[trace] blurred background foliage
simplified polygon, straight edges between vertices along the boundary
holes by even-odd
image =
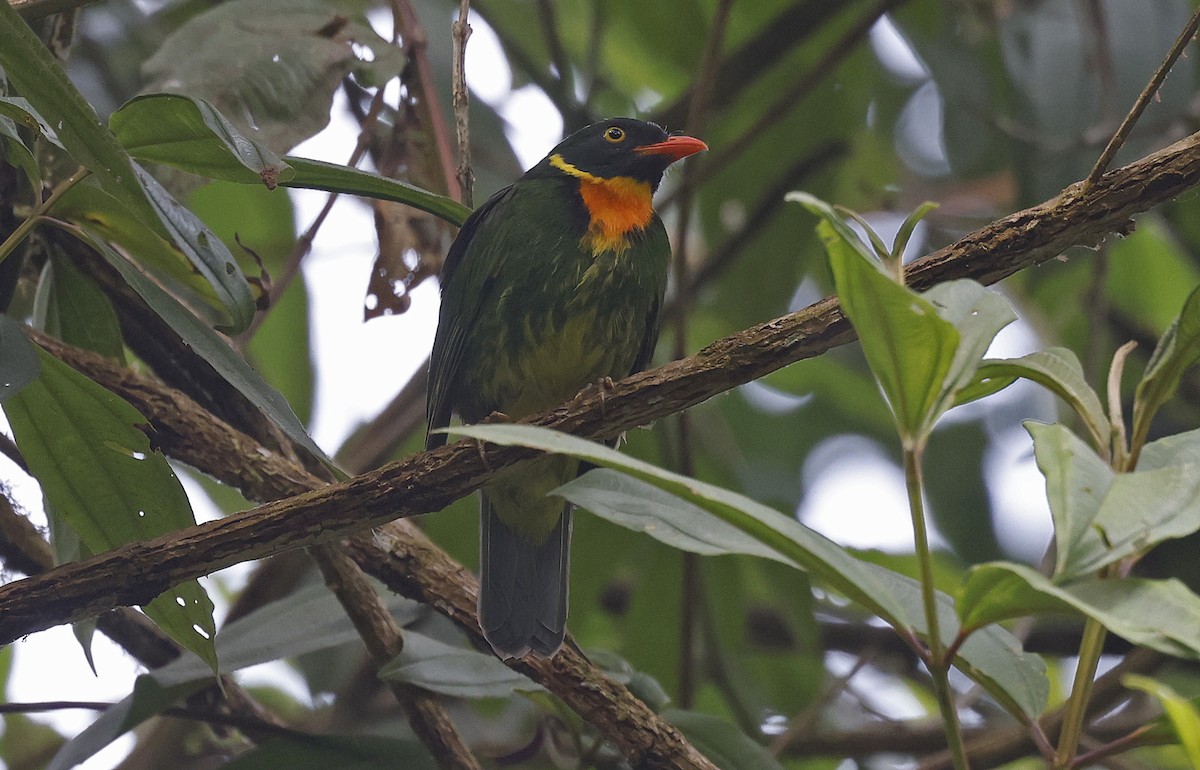
[[[1082,178],[1194,8],[1189,0],[655,0],[475,0],[472,21],[494,31],[513,92],[539,91],[550,106],[523,113],[510,94],[471,101],[471,133],[478,202],[521,171],[511,140],[570,131],[609,115],[635,115],[702,136],[712,149],[666,179],[658,200],[680,260],[657,363],[831,294],[831,281],[812,218],[782,198],[796,188],[859,211],[886,237],[925,199],[942,205],[921,224],[908,254],[920,255]],[[655,541],[582,514],[576,521],[570,627],[581,648],[617,654],[679,705],[730,720],[793,769],[911,766],[903,755],[937,750],[939,734],[886,755],[888,727],[900,734],[934,709],[926,684],[909,657],[856,611],[780,565],[744,557],[692,559]],[[110,0],[30,22],[46,38],[74,25],[68,72],[103,117],[139,92],[169,90],[207,98],[243,131],[282,154],[321,131],[336,108],[363,127],[364,165],[439,193],[455,192],[443,158],[450,148],[450,23],[459,5],[449,0],[228,0]],[[893,569],[914,573],[899,490],[898,450],[888,412],[855,346],[800,363],[698,407],[629,436],[624,451],[794,512]],[[999,355],[1017,355],[1056,344],[1074,349],[1097,387],[1116,346],[1133,339],[1136,370],[1200,277],[1200,198],[1193,193],[1140,217],[1136,232],[1014,276],[1000,287],[1022,318]],[[1048,541],[1045,505],[1021,419],[1055,419],[1055,405],[1034,387],[1019,387],[950,414],[933,439],[927,461],[929,506],[942,539],[939,566],[952,586],[966,566],[998,557],[1037,562]],[[235,237],[259,255],[281,291],[263,323],[239,339],[249,359],[307,421],[318,402],[356,398],[354,394],[316,391],[317,353],[313,294],[333,289],[312,278],[292,281],[298,236],[313,224],[279,191],[167,175],[162,178],[241,256]],[[291,659],[310,695],[264,684],[255,691],[295,725],[393,735],[406,730],[395,706],[369,677],[360,644],[348,643]],[[378,294],[362,298],[367,315],[399,315],[420,283],[435,274],[452,229],[397,205],[345,200],[337,206],[370,207],[376,233],[321,231],[351,248],[380,249]],[[424,340],[414,315],[366,322],[394,325],[396,346],[362,347],[359,356],[407,361],[388,384],[396,396],[379,417],[355,427],[343,445],[323,447],[353,472],[368,469],[421,447]],[[569,721],[537,699],[516,695],[457,703],[454,713],[470,743],[499,766],[577,767]],[[1117,160],[1125,163],[1195,131],[1200,119],[1195,55],[1181,59]],[[470,498],[420,522],[429,535],[469,567],[477,561],[476,503]],[[9,768],[34,767],[61,738],[29,719],[7,716],[0,754]],[[242,748],[234,739],[170,734],[184,750],[175,767],[205,767]],[[1197,425],[1200,382],[1190,381],[1159,419],[1163,435]],[[1190,540],[1156,552],[1146,569],[1200,583]],[[1037,628],[1030,646],[1058,664],[1079,628],[1066,623]],[[30,304],[39,267],[31,256],[14,288],[13,308]],[[216,506],[226,512],[246,506],[235,493],[201,480]],[[1185,694],[1200,692],[1195,669],[1178,667],[1172,683]],[[1164,749],[1129,767],[1185,766]],[[983,703],[970,730],[1004,725]],[[273,573],[260,569],[249,581],[270,595]],[[433,619],[425,632],[451,639],[455,631]],[[590,755],[595,766],[621,766],[603,751]],[[7,205],[20,197],[12,180],[0,194]],[[236,601],[241,582],[218,580]],[[69,175],[48,158],[50,180]],[[291,583],[320,580],[315,574],[287,575]],[[329,151],[344,161],[352,145]]]

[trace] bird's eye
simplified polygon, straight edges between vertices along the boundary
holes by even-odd
[[[618,127],[614,126],[608,128],[603,135],[606,141],[613,143],[618,143],[624,140],[626,135],[625,131]]]

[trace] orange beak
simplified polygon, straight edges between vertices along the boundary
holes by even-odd
[[[701,140],[688,136],[678,135],[670,137],[665,141],[635,148],[634,153],[641,155],[661,155],[669,158],[673,162],[696,153],[707,150],[708,146]]]

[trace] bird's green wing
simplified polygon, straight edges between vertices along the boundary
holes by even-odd
[[[659,284],[652,303],[647,310],[643,335],[637,356],[629,373],[633,374],[641,371],[648,366],[654,354],[661,326],[661,312],[668,270],[653,268]],[[657,215],[647,230],[646,240],[638,247],[646,251],[648,255],[665,255],[661,258],[669,264],[671,249],[666,231]],[[658,260],[648,258],[643,261],[653,266]]]
[[[514,188],[510,186],[497,192],[469,216],[448,251],[440,277],[442,300],[437,331],[430,358],[427,410],[427,450],[444,445],[447,439],[446,435],[432,431],[449,425],[452,410],[451,387],[461,360],[464,346],[480,310],[488,302],[494,274],[499,265],[485,263],[496,258],[496,250],[488,248],[490,231],[495,228],[499,217],[494,214],[512,194]]]

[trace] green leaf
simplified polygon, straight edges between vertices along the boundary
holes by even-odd
[[[1122,679],[1122,684],[1126,687],[1146,692],[1159,700],[1189,763],[1193,767],[1200,767],[1200,710],[1190,701],[1184,698],[1163,682],[1145,676],[1134,674],[1127,674]]]
[[[1135,644],[1145,646],[1173,656],[1194,659],[1200,658],[1200,598],[1178,580],[1153,580],[1134,578],[1115,580],[1085,578],[1067,583],[1054,583],[1029,567],[1009,562],[994,562],[973,567],[960,591],[958,611],[964,628],[979,629],[990,623],[1030,615],[1079,613],[1095,619],[1112,632]]]
[[[25,387],[38,378],[41,366],[36,346],[26,336],[23,325],[7,315],[0,314],[0,403],[17,394]]]
[[[406,629],[403,652],[379,670],[381,679],[405,682],[429,691],[460,698],[478,698],[507,697],[515,688],[534,689],[539,687],[526,677],[507,667],[495,656],[483,654],[474,650],[450,645]]]
[[[27,146],[18,132],[14,121],[8,117],[0,115],[0,157],[15,167],[21,169],[29,183],[31,191],[34,191],[35,195],[40,193],[42,183],[39,165],[31,149]]]
[[[296,172],[293,178],[281,184],[285,187],[312,189],[356,195],[403,203],[441,218],[459,227],[471,212],[469,208],[450,198],[432,193],[404,182],[346,166],[286,155],[284,159]]]
[[[200,176],[242,183],[261,183],[272,189],[280,182],[293,178],[292,169],[269,149],[247,138],[210,104],[202,99],[172,94],[148,94],[133,98],[111,115],[109,125],[117,139],[134,158],[175,167]]]
[[[1090,433],[1097,451],[1107,451],[1109,426],[1108,418],[1097,394],[1087,383],[1079,360],[1071,350],[1061,347],[1053,347],[1014,359],[985,359],[977,370],[972,385],[959,391],[956,403],[965,403],[995,392],[1006,387],[1018,378],[1028,379],[1049,389],[1067,403],[1080,416]]]
[[[394,770],[399,767],[408,770],[438,770],[439,765],[425,747],[416,741],[357,734],[353,735],[290,735],[271,738],[223,766],[230,770],[277,770],[282,767],[291,770]]]
[[[925,627],[922,601],[917,581],[857,559],[838,545],[779,512],[736,493],[667,471],[592,442],[539,427],[512,424],[453,427],[449,432],[504,445],[524,446],[569,455],[630,474],[618,484],[605,470],[594,490],[587,489],[601,472],[595,469],[555,491],[571,500],[573,494],[586,490],[599,516],[620,513],[611,520],[670,542],[689,543],[709,554],[725,547],[729,553],[751,552],[761,556],[762,545],[778,553],[775,560],[799,565],[897,628],[921,633]],[[998,627],[967,640],[960,651],[960,663],[996,697],[1027,716],[1040,713],[1048,693],[1044,663],[1037,657],[1023,653],[1017,640]],[[955,636],[957,624],[951,599],[940,595],[940,613],[946,620],[940,625],[948,643]],[[645,517],[649,507],[637,501],[624,511],[624,504],[637,499],[639,484],[656,505],[662,527],[647,528]],[[712,516],[759,542],[749,547],[744,537],[726,538],[727,527],[712,522]],[[680,498],[673,502],[660,494],[663,490]],[[622,493],[606,499],[604,493],[615,488]]]
[[[56,146],[62,148],[56,133],[53,128],[34,108],[27,99],[22,97],[6,96],[0,96],[0,115],[7,117],[16,125],[20,125],[34,132],[36,136],[43,137]]]
[[[136,255],[137,262],[170,292],[194,309],[210,325],[217,326],[227,314],[221,299],[212,286],[177,247],[153,229],[147,227],[130,209],[89,179],[77,184],[64,194],[54,208],[55,216],[75,224],[95,237],[101,237],[127,254]]]
[[[676,495],[623,473],[604,468],[594,469],[558,488],[555,493],[575,504],[625,528],[645,533],[672,547],[703,555],[732,554],[747,554],[783,562],[795,567],[796,563],[738,528],[710,515],[702,508]]]
[[[332,462],[308,434],[305,428],[282,395],[263,380],[252,367],[209,327],[98,237],[85,231],[89,242],[123,277],[147,303],[157,313],[168,323],[175,332],[223,377],[280,427],[288,436],[307,449],[317,458],[331,467]]]
[[[1047,496],[1054,526],[1056,552],[1055,577],[1069,578],[1080,574],[1072,563],[1072,554],[1088,540],[1099,541],[1099,535],[1090,527],[1115,474],[1098,455],[1062,424],[1043,424],[1027,420],[1024,424],[1033,439],[1036,462],[1046,481]]]
[[[221,674],[226,674],[261,663],[297,656],[359,640],[359,635],[335,596],[323,585],[312,585],[264,606],[234,621],[220,631],[216,639]],[[99,719],[65,746],[62,753],[72,760],[65,768],[85,759],[106,746],[121,735],[211,680],[212,672],[207,664],[195,656],[186,654],[138,679],[133,693],[104,712]],[[386,602],[389,612],[399,624],[406,625],[421,615],[422,607],[417,602],[391,595]]]
[[[936,420],[953,404],[956,391],[969,384],[982,356],[998,331],[1016,318],[1005,299],[970,280],[944,282],[921,296],[895,281],[865,249],[833,208],[805,193],[789,193],[786,200],[799,202],[821,218],[817,230],[827,251],[841,307],[857,331],[866,358],[889,403],[905,445],[923,445]]]
[[[217,291],[229,316],[224,326],[239,331],[245,329],[253,318],[255,307],[249,287],[228,249],[131,159],[110,131],[101,124],[94,110],[85,100],[31,29],[7,3],[0,6],[0,38],[6,42],[0,49],[0,66],[14,86],[40,114],[55,116],[58,136],[70,155],[94,174],[106,190],[134,212],[146,225],[164,230]]]
[[[49,269],[43,274],[42,281],[48,282],[49,288],[43,327],[50,334],[70,344],[96,352],[122,364],[126,363],[124,347],[117,316],[107,295],[87,276],[80,271],[68,257],[55,253],[49,263]]]
[[[134,164],[134,171],[159,219],[174,242],[198,271],[216,291],[230,317],[217,327],[223,331],[233,334],[246,330],[253,319],[256,308],[253,296],[245,277],[228,248],[196,215],[178,202],[148,173],[139,165]]]
[[[784,770],[782,766],[769,751],[732,724],[723,719],[700,712],[669,709],[662,716],[681,731],[696,748],[722,770]]]
[[[927,215],[939,207],[938,203],[930,201],[925,201],[916,208],[904,221],[898,230],[891,252],[893,260],[902,261],[909,242],[916,227]]]
[[[1135,391],[1132,434],[1135,448],[1148,434],[1150,423],[1160,407],[1175,394],[1185,371],[1200,361],[1200,286],[1189,295],[1180,313],[1164,333],[1151,356],[1144,374]]]
[[[1037,464],[1047,480],[1047,491],[1056,534],[1055,580],[1062,581],[1085,575],[1137,554],[1166,539],[1179,538],[1200,530],[1200,431],[1194,431],[1146,446],[1151,458],[1139,466],[1145,470],[1117,474],[1098,455],[1066,428],[1060,425],[1044,425],[1029,421],[1025,425],[1033,437]]]
[[[4,408],[19,448],[54,509],[79,536],[82,543],[95,553],[133,542],[142,541],[195,524],[185,492],[162,454],[152,449],[147,434],[138,428],[147,422],[131,405],[41,350],[41,375],[20,393],[5,402]],[[216,671],[216,660],[212,637],[215,633],[211,601],[197,581],[191,580],[175,586],[144,607],[147,614],[181,645],[199,655]]]

